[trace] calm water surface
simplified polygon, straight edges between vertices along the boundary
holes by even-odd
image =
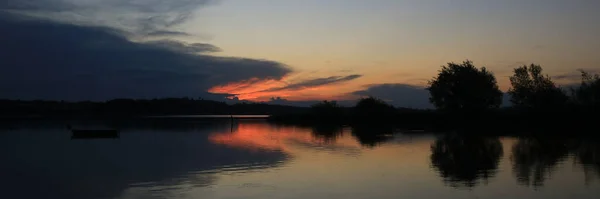
[[[379,128],[310,128],[272,125],[259,121],[240,121],[228,122],[156,122],[109,124],[122,130],[120,139],[90,140],[70,140],[70,133],[62,124],[54,122],[13,124],[0,129],[0,198],[77,198],[104,199],[173,198],[246,198],[250,199],[283,198],[506,198],[600,198],[600,146],[594,140],[557,138],[553,139],[493,137],[472,137],[445,135],[419,135],[397,134],[393,136],[369,136],[371,131],[386,131]],[[89,123],[78,126],[99,126]]]
[[[253,118],[258,119],[265,119],[269,117],[269,115],[167,115],[165,116],[148,116],[148,118],[228,118],[245,119],[249,119]]]

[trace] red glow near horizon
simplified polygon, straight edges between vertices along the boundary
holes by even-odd
[[[344,95],[336,96],[331,93],[335,93],[336,89],[334,85],[322,85],[289,89],[278,89],[283,88],[288,84],[285,80],[290,78],[288,77],[284,77],[280,80],[274,79],[262,79],[254,78],[237,82],[233,82],[223,85],[215,86],[209,89],[208,92],[222,94],[232,94],[240,100],[259,101],[268,101],[272,98],[276,98],[279,97],[288,100],[296,101],[315,100],[332,100],[351,99],[353,96]]]

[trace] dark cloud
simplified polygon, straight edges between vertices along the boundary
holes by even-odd
[[[52,11],[57,12],[73,10],[77,7],[72,4],[67,3],[66,1],[60,0],[39,0],[35,1],[27,0],[4,0],[0,2],[0,9],[5,10],[29,11]]]
[[[110,28],[81,26],[57,23],[35,19],[9,17],[0,13],[0,44],[0,98],[39,99],[92,100],[101,100],[119,97],[138,98],[187,96],[194,97],[205,95],[208,88],[217,85],[254,78],[264,78],[279,79],[290,72],[289,68],[279,63],[270,61],[228,57],[220,57],[183,53],[172,48],[159,47],[155,44],[139,43],[131,42],[118,31]],[[190,48],[199,51],[213,50],[217,48],[207,44],[201,45],[184,45],[189,52]]]
[[[352,80],[362,77],[362,75],[360,75],[354,74],[356,75],[342,76],[333,76],[325,78],[320,78],[303,81],[298,83],[290,84],[284,87],[270,89],[265,91],[271,92],[272,91],[293,90],[298,90],[306,88],[314,87],[332,84],[349,81]]]
[[[152,45],[183,53],[200,53],[219,52],[222,50],[221,49],[215,46],[210,44],[198,43],[187,44],[182,42],[171,40],[157,40],[159,41],[154,41],[146,42],[146,44]]]
[[[0,9],[7,10],[36,11],[67,11],[86,10],[91,12],[100,11],[98,10],[110,11],[107,9],[114,9],[127,10],[138,13],[157,13],[154,17],[167,16],[172,13],[175,16],[180,16],[175,18],[182,18],[182,15],[187,15],[200,6],[206,6],[217,1],[215,0],[140,0],[88,0],[84,1],[76,0],[3,0],[0,4]]]
[[[427,90],[423,87],[416,86],[404,84],[375,84],[373,85],[368,85],[367,89],[353,92],[352,95],[365,96],[370,96],[382,99],[388,102],[397,107],[414,108],[425,109],[434,107],[429,103],[429,94]]]

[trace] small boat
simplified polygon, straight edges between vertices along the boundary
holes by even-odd
[[[110,129],[72,129],[70,125],[69,124],[68,128],[72,133],[71,139],[107,139],[112,138],[110,139],[115,139],[119,138],[120,134],[118,130]]]

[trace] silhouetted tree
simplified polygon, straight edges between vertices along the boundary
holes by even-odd
[[[539,65],[532,64],[529,66],[524,66],[514,69],[514,75],[510,77],[510,80],[512,87],[508,92],[511,97],[511,101],[515,106],[523,108],[532,108],[536,109],[545,108],[556,108],[564,105],[568,99],[567,95],[551,80],[549,76],[542,74],[542,67]]]
[[[448,135],[439,138],[432,144],[431,149],[432,154],[430,158],[432,166],[436,169],[445,182],[454,187],[460,186],[473,187],[477,185],[481,179],[485,182],[496,174],[499,162],[503,154],[502,144],[498,138],[473,136]]]
[[[461,64],[449,63],[440,70],[438,76],[429,82],[430,102],[439,109],[452,111],[461,110],[481,110],[491,108],[497,108],[501,105],[503,95],[498,87],[496,79],[493,74],[484,67],[480,69],[476,68],[471,61],[467,60]]]
[[[355,122],[360,123],[375,123],[389,121],[393,121],[396,111],[396,109],[382,100],[372,97],[367,97],[369,98],[364,98],[359,101],[353,110]]]
[[[582,78],[580,86],[578,88],[572,89],[573,100],[578,104],[586,107],[595,109],[600,108],[600,75],[596,74],[592,75],[584,71],[581,71]]]
[[[311,112],[314,120],[319,123],[337,123],[341,121],[343,116],[343,111],[341,107],[334,101],[322,101],[322,102],[315,104],[311,106]]]

